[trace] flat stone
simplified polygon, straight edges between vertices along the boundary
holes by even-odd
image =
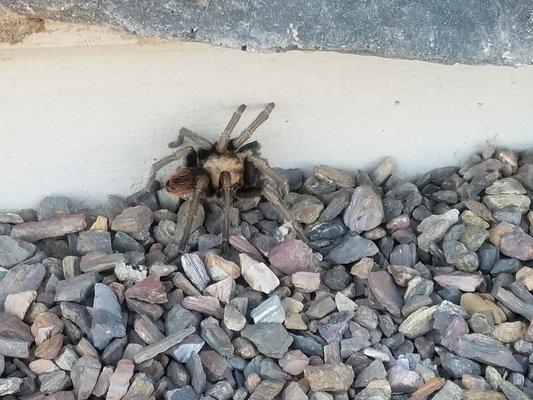
[[[181,256],[181,263],[185,274],[196,287],[198,290],[203,291],[210,282],[210,278],[208,274],[205,266],[203,262],[200,258],[195,252],[191,254],[185,254]]]
[[[297,376],[302,373],[309,363],[309,359],[302,351],[298,350],[293,350],[288,352],[279,360],[279,364],[285,373],[295,376]]]
[[[399,317],[404,303],[390,275],[385,271],[377,271],[375,272],[370,272],[367,281],[369,287],[378,302],[382,306],[393,315]]]
[[[416,391],[423,383],[423,381],[419,374],[413,371],[406,369],[400,364],[396,364],[389,369],[387,375],[388,380],[390,384],[391,388],[394,393],[406,393],[410,394]]]
[[[183,299],[182,304],[183,307],[189,310],[197,311],[203,314],[212,316],[219,319],[223,318],[223,311],[221,307],[218,299],[212,296],[188,296]]]
[[[211,317],[209,317],[201,322],[201,336],[210,347],[217,352],[222,356],[226,357],[231,356],[234,352],[234,347],[231,343],[230,338],[226,333],[220,326],[217,320]]]
[[[35,340],[36,344],[40,344],[53,336],[62,332],[64,324],[57,315],[49,312],[45,312],[37,315],[31,327],[31,332]]]
[[[343,311],[355,311],[357,308],[357,304],[341,292],[337,292],[335,295],[335,303],[338,311],[342,312]]]
[[[75,394],[77,399],[82,400],[88,399],[91,395],[98,379],[101,366],[99,361],[95,358],[88,356],[83,356],[77,360],[71,373],[71,378]]]
[[[107,254],[99,252],[92,252],[87,254],[82,257],[80,263],[80,267],[81,271],[85,273],[92,272],[100,272],[110,270],[125,264],[126,263],[126,259],[124,255],[120,253]]]
[[[356,188],[353,192],[349,206],[346,208],[343,219],[346,226],[352,231],[359,233],[371,230],[381,224],[384,218],[384,214],[383,205],[381,199],[373,190],[369,185],[363,185]]]
[[[514,322],[507,322],[497,325],[494,329],[491,334],[494,338],[502,342],[507,343],[512,343],[517,341],[521,339],[524,335],[527,329],[527,325],[520,321],[516,321]]]
[[[291,277],[291,281],[296,290],[305,293],[310,293],[314,292],[318,290],[321,282],[320,274],[316,272],[295,272]]]
[[[290,206],[289,205],[289,210],[292,214],[297,222],[306,224],[310,224],[316,221],[324,207],[323,203],[317,198],[311,195],[305,194],[299,194],[291,192],[288,197]]]
[[[493,291],[493,294],[505,307],[514,312],[524,317],[530,321],[533,321],[533,304],[524,302],[513,293],[504,289],[500,286],[496,286]]]
[[[516,280],[522,282],[530,292],[533,290],[533,268],[529,267],[522,267],[521,269],[516,272]]]
[[[494,212],[503,209],[510,206],[517,207],[519,211],[523,214],[527,212],[531,204],[531,199],[527,196],[523,195],[511,194],[503,194],[499,195],[487,195],[483,197],[483,204],[485,204],[490,211]]]
[[[155,343],[148,346],[138,353],[134,354],[134,360],[136,364],[138,364],[150,359],[161,353],[162,353],[184,340],[184,339],[195,331],[195,327],[190,327],[172,334]]]
[[[164,286],[158,277],[152,276],[148,276],[141,281],[136,283],[126,290],[125,295],[126,298],[135,299],[143,301],[152,304],[163,304],[168,301]]]
[[[92,322],[89,336],[94,346],[100,349],[105,348],[112,338],[125,336],[126,330],[122,318],[121,309],[115,294],[108,286],[97,282],[94,286],[95,297],[94,298],[92,316]]]
[[[4,267],[9,268],[24,261],[32,256],[35,252],[36,246],[21,239],[17,239],[9,236],[2,235],[0,238],[0,267]]]
[[[460,304],[471,316],[475,313],[482,312],[488,312],[492,315],[495,324],[499,324],[506,321],[507,317],[501,308],[494,303],[476,294],[472,293],[466,293],[461,296]]]
[[[500,247],[500,251],[505,255],[511,257],[516,258],[522,261],[533,260],[533,237],[524,232],[520,227],[504,222],[502,222],[491,230],[491,242]]]
[[[11,231],[11,237],[24,240],[28,242],[36,242],[36,241],[48,238],[60,237],[72,233],[76,233],[82,231],[86,226],[85,214],[75,214],[62,217],[55,218],[34,222],[26,222],[16,225],[14,225]]]
[[[138,372],[140,373],[135,374],[128,390],[126,394],[123,398],[123,400],[127,400],[146,399],[150,398],[154,392],[155,388],[153,380],[150,376],[143,372]]]
[[[108,254],[114,253],[113,252],[111,241],[111,237],[110,233],[104,230],[95,230],[91,229],[87,231],[80,232],[76,246],[77,253],[81,254],[85,254],[90,252],[97,251]]]
[[[372,258],[370,258],[364,257],[366,258],[363,258],[352,266],[350,273],[360,279],[367,279],[368,275],[372,269],[374,265],[374,262]]]
[[[434,280],[438,283],[443,287],[448,286],[454,287],[464,292],[473,292],[484,282],[482,277],[478,275],[472,275],[457,273],[455,274],[444,274],[435,276]]]
[[[345,331],[347,330],[349,321],[352,319],[355,313],[353,312],[345,311],[331,314],[320,320],[317,325],[320,336],[328,343],[336,342],[340,342],[342,338]]]
[[[300,271],[311,271],[314,265],[313,258],[313,252],[311,248],[301,240],[295,239],[286,239],[277,245],[269,252],[268,257],[272,267],[287,275],[291,275]]]
[[[488,365],[499,366],[518,372],[522,372],[522,367],[513,356],[511,351],[502,343],[485,335],[477,333],[462,335],[451,350],[456,354]]]
[[[222,304],[228,304],[235,295],[236,289],[236,284],[233,278],[229,277],[224,279],[206,287],[204,292],[218,299]]]
[[[34,289],[13,294],[7,295],[5,302],[4,309],[6,313],[14,315],[23,320],[26,313],[31,304],[37,297],[37,293]]]
[[[38,345],[35,350],[35,357],[43,359],[52,359],[56,357],[61,349],[63,345],[63,336],[60,334],[56,334],[50,338],[45,340]]]
[[[354,384],[353,382],[353,387],[358,388],[365,387],[372,381],[378,379],[384,379],[387,377],[387,373],[381,360],[374,360],[359,373],[356,378]]]
[[[287,385],[283,391],[281,399],[284,400],[308,400],[308,398],[297,382],[292,382]]]
[[[428,252],[431,244],[439,241],[446,233],[450,227],[458,221],[459,211],[455,209],[452,209],[440,215],[432,215],[424,219],[419,225],[417,229],[421,233],[418,237],[418,244],[421,249]]]
[[[0,396],[5,396],[19,392],[20,389],[23,383],[24,382],[22,378],[14,377],[10,377],[12,378],[0,378]]]
[[[287,332],[283,325],[276,323],[258,323],[258,324],[246,326],[241,332],[241,336],[249,340],[257,347],[260,352],[266,356],[278,359],[283,357],[286,352],[293,341],[293,339]]]
[[[134,367],[133,362],[128,359],[123,359],[118,362],[116,369],[109,378],[109,387],[106,399],[109,400],[120,400],[126,393],[129,387],[130,381],[133,375]]]
[[[11,294],[15,294],[21,292],[29,290],[36,290],[40,285],[46,273],[46,268],[41,264],[20,264],[10,269],[5,275],[0,285],[0,311],[3,310],[6,297]]]
[[[233,331],[241,331],[246,325],[246,318],[240,312],[237,308],[230,304],[225,306],[224,313],[224,318],[223,316],[224,325],[229,329]]]
[[[236,264],[219,256],[212,252],[209,252],[205,257],[205,265],[210,277],[215,283],[228,277],[236,279],[240,276],[241,272],[240,267]]]
[[[247,400],[274,400],[278,394],[282,391],[284,384],[283,382],[279,382],[270,380],[264,380],[257,386],[251,395]]]
[[[71,380],[65,371],[59,370],[46,374],[40,375],[38,378],[40,384],[39,387],[39,391],[44,394],[50,395],[66,389],[71,385]]]
[[[149,230],[151,225],[153,222],[153,213],[147,206],[136,206],[127,208],[121,213],[114,218],[111,224],[111,229],[114,231],[121,231],[126,233],[132,237],[139,240],[146,240],[150,234]]]
[[[346,238],[344,242],[330,251],[327,258],[334,264],[348,264],[362,259],[363,258],[373,256],[379,252],[378,247],[371,241],[360,236],[351,236]]]
[[[255,260],[243,253],[239,255],[242,273],[243,277],[252,289],[268,294],[278,287],[280,283],[279,279],[274,274],[264,263]]]
[[[98,279],[96,273],[87,273],[67,278],[58,282],[56,286],[56,290],[54,298],[56,302],[70,301],[78,303],[82,303],[93,288]]]
[[[402,323],[399,327],[399,331],[404,334],[407,338],[412,339],[426,334],[433,329],[433,321],[434,323],[433,314],[437,311],[437,306],[430,307],[422,307],[407,317]]]
[[[268,323],[270,322],[275,323],[282,323],[285,318],[285,312],[281,304],[280,298],[276,295],[273,295],[259,305],[250,312],[250,316],[256,324],[261,322]]]

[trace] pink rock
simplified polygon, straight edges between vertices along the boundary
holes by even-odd
[[[64,216],[36,222],[26,222],[13,226],[10,235],[13,237],[25,240],[29,242],[33,242],[44,239],[63,236],[69,233],[75,233],[84,229],[86,225],[85,216],[84,214],[73,214],[75,215]]]
[[[163,304],[167,302],[167,297],[164,286],[157,276],[149,276],[144,279],[138,283],[135,284],[125,291],[125,298],[131,298],[147,302],[151,304]]]
[[[319,288],[321,280],[320,279],[320,274],[316,272],[297,272],[292,275],[291,280],[292,278],[292,283],[297,290],[301,292],[308,293],[316,292]]]
[[[109,379],[109,389],[107,393],[106,400],[120,400],[126,393],[129,387],[130,380],[133,375],[134,367],[133,362],[128,359],[121,359],[118,363],[115,371],[111,375]]]
[[[300,375],[309,363],[309,359],[302,351],[298,350],[292,350],[286,354],[279,360],[279,364],[285,373],[295,376]]]
[[[286,239],[272,249],[269,253],[268,257],[272,267],[287,275],[291,275],[300,271],[314,271],[313,253],[312,249],[302,241],[297,239]]]

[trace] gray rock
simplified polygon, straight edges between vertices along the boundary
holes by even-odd
[[[3,310],[6,297],[11,294],[19,293],[30,290],[37,290],[41,284],[46,274],[46,268],[41,264],[20,264],[10,269],[5,275],[0,285],[0,310]]]
[[[209,317],[201,322],[201,336],[209,346],[223,356],[228,356],[232,355],[234,351],[234,347],[231,343],[230,338],[223,329],[219,326],[218,321],[211,317]]]
[[[306,367],[304,371],[304,376],[313,391],[327,391],[340,392],[348,390],[354,379],[354,373],[352,367],[341,363],[337,363],[335,364],[328,364]]]
[[[111,245],[111,236],[109,232],[103,230],[91,229],[87,231],[80,232],[76,246],[76,251],[81,254],[85,254],[94,251],[98,251],[103,253],[110,254],[114,252]]]
[[[153,213],[147,206],[136,206],[127,208],[121,213],[114,218],[111,224],[111,229],[116,232],[121,231],[126,233],[135,239],[140,240],[146,240],[150,234],[149,230],[151,225],[153,222]]]
[[[125,266],[126,260],[125,256],[120,253],[107,254],[99,252],[92,252],[87,254],[82,257],[80,263],[80,267],[81,271],[85,273],[92,272],[100,272],[105,271],[116,268],[121,266]],[[120,275],[116,272],[117,276]]]
[[[21,378],[15,377],[11,377],[9,378],[1,378],[0,381],[0,396],[5,396],[19,392],[20,389],[23,383],[23,379]]]
[[[94,346],[100,349],[105,348],[112,338],[125,336],[126,330],[122,318],[120,306],[114,293],[108,286],[97,282],[94,286],[94,291],[95,295],[93,304],[91,329],[89,335]]]
[[[67,389],[71,385],[71,381],[69,377],[64,370],[58,370],[45,374],[38,376],[39,384],[39,391],[45,394],[49,395]]]
[[[286,353],[293,340],[293,339],[287,332],[283,325],[275,323],[258,323],[260,324],[248,325],[241,332],[241,336],[251,341],[257,348],[260,352],[266,356],[279,359]]]
[[[207,382],[206,375],[203,368],[201,358],[197,355],[193,355],[189,360],[186,366],[188,372],[191,379],[191,384],[197,394],[201,394],[205,391],[206,383]]]
[[[250,312],[250,316],[256,324],[261,322],[268,323],[282,323],[285,319],[285,312],[277,295],[273,295],[259,305]]]
[[[59,302],[71,301],[78,303],[82,303],[85,299],[90,290],[92,290],[95,283],[97,283],[97,277],[96,273],[85,273],[85,274],[74,276],[58,282],[56,286],[54,301]]]
[[[343,219],[346,226],[352,231],[359,233],[368,231],[378,226],[384,220],[384,214],[383,205],[381,199],[370,186],[364,185],[356,188],[353,193],[349,206],[346,208]]]
[[[76,396],[77,399],[81,400],[88,399],[92,393],[100,374],[101,365],[97,359],[90,356],[83,356],[77,360],[70,375]]]
[[[195,328],[191,327],[181,330],[168,336],[159,341],[148,346],[139,352],[135,354],[133,358],[136,364],[139,364],[156,356],[157,355],[166,351],[177,344],[181,342],[188,336],[195,332]]]
[[[4,267],[9,268],[15,265],[20,263],[29,258],[35,253],[36,246],[31,243],[25,242],[24,240],[13,238],[9,236],[0,236],[0,267]]]
[[[373,294],[380,305],[393,315],[397,317],[401,316],[401,311],[404,302],[397,289],[390,275],[385,271],[378,271],[374,272],[370,272],[367,279],[368,285]]]
[[[330,251],[327,258],[334,264],[346,264],[357,261],[363,258],[373,256],[378,253],[379,250],[373,242],[360,236],[351,236],[346,238],[344,242]]]
[[[185,254],[181,257],[181,261],[183,269],[186,275],[196,287],[198,290],[203,291],[210,282],[210,279],[205,266],[203,262],[197,254],[193,253],[194,254]]]

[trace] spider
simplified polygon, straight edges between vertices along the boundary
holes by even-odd
[[[239,121],[246,108],[244,104],[238,107],[215,144],[186,128],[181,129],[177,141],[168,145],[172,148],[181,146],[187,138],[194,146],[181,147],[177,151],[153,164],[149,184],[154,183],[156,174],[163,167],[176,160],[185,159],[184,165],[168,176],[164,182],[164,188],[171,194],[184,199],[188,203],[183,227],[177,227],[173,254],[166,254],[171,257],[183,253],[188,242],[194,217],[203,198],[217,196],[222,204],[222,252],[227,253],[230,228],[230,212],[235,196],[251,189],[259,189],[266,200],[272,203],[280,215],[301,240],[308,242],[303,230],[293,216],[283,199],[288,195],[289,187],[286,179],[276,171],[270,167],[268,161],[259,154],[260,144],[256,141],[247,143],[252,135],[268,118],[275,106],[274,103],[269,103],[259,115],[235,138],[231,139],[232,132]],[[272,185],[269,180],[277,185],[277,188]]]

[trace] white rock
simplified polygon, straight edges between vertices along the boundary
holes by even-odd
[[[280,285],[280,281],[273,272],[269,269],[265,263],[253,259],[244,253],[239,255],[242,273],[243,277],[252,289],[268,294]]]

